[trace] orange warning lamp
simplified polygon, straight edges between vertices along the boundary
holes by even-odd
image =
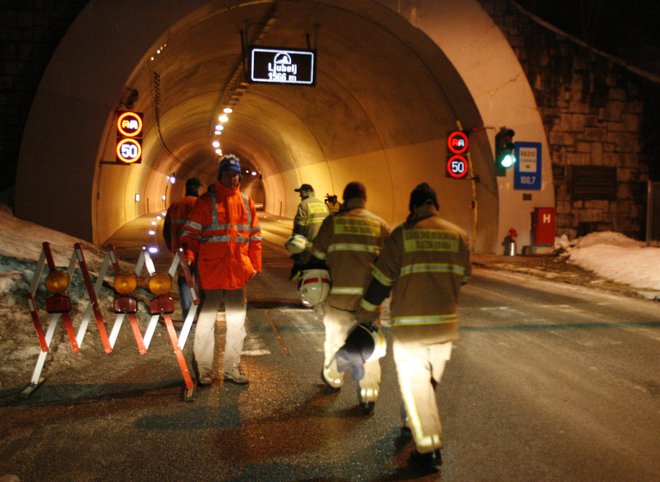
[[[46,278],[45,283],[46,288],[49,292],[53,293],[64,294],[69,286],[70,281],[68,273],[64,271],[58,270],[50,271]]]
[[[127,295],[131,293],[137,289],[137,283],[138,285],[137,277],[134,273],[130,273],[122,272],[115,276],[114,284],[114,288],[119,294],[123,295]]]
[[[150,292],[156,295],[164,295],[170,292],[172,287],[172,280],[171,276],[167,273],[155,273],[149,278],[148,283],[148,288]]]

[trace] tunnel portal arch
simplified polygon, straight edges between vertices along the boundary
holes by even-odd
[[[292,217],[299,199],[293,189],[303,182],[313,183],[320,198],[327,192],[340,194],[345,183],[361,179],[369,189],[368,207],[395,225],[406,217],[408,192],[419,182],[428,181],[438,190],[444,216],[463,227],[472,237],[477,251],[496,252],[502,235],[513,225],[529,227],[529,211],[534,204],[555,206],[549,162],[544,163],[544,185],[532,202],[521,202],[509,178],[494,178],[491,144],[496,126],[515,126],[520,138],[541,140],[545,159],[549,158],[544,132],[529,85],[513,52],[500,31],[476,0],[463,1],[459,13],[450,0],[380,1],[351,2],[343,0],[214,1],[160,2],[158,12],[151,11],[150,4],[91,0],[66,34],[48,67],[34,101],[24,135],[17,180],[16,207],[19,216],[98,243],[105,241],[114,231],[141,214],[160,210],[180,194],[182,182],[170,187],[167,180],[172,172],[180,179],[193,175],[210,184],[217,168],[210,146],[212,125],[221,107],[233,100],[234,111],[220,138],[224,151],[238,153],[247,168],[258,172],[263,185],[266,212]],[[300,48],[314,42],[319,57],[317,86],[305,87],[247,85],[241,82],[241,30],[250,34],[249,43]],[[140,92],[133,107],[145,113],[144,158],[141,165],[119,167],[112,162],[114,143],[114,113],[129,90]],[[475,182],[448,180],[444,175],[445,137],[458,123],[464,128],[475,129],[470,139]],[[66,122],[52,122],[66,112]],[[476,199],[478,211],[469,208]]]

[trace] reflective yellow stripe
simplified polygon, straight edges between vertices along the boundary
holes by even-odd
[[[454,323],[458,321],[457,314],[447,314],[445,315],[417,316],[405,316],[392,318],[392,324],[401,325],[422,325],[445,324]]]
[[[375,305],[371,303],[364,299],[363,298],[360,302],[360,307],[366,311],[370,312],[374,312],[378,309],[378,305]]]
[[[394,280],[393,279],[388,277],[382,273],[379,269],[375,267],[372,271],[372,276],[379,282],[383,285],[389,287],[390,287],[394,284]]]
[[[365,252],[379,254],[381,249],[379,246],[373,245],[362,244],[352,243],[338,243],[330,245],[328,252],[342,251]]]
[[[379,390],[374,388],[361,388],[360,391],[360,398],[362,402],[373,402],[377,401],[379,393]]]
[[[316,249],[312,249],[311,251],[312,255],[320,260],[325,260],[327,256],[325,253]]]
[[[404,266],[401,268],[400,275],[401,277],[412,274],[427,273],[452,273],[461,276],[465,276],[465,268],[464,266],[448,263],[421,263]]]
[[[364,292],[362,287],[337,287],[333,286],[330,291],[330,294],[341,294],[356,295],[360,295]]]

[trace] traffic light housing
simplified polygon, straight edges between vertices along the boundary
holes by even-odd
[[[497,176],[506,176],[506,170],[514,165],[516,161],[513,139],[515,132],[511,129],[503,128],[496,134],[495,141],[495,168]]]

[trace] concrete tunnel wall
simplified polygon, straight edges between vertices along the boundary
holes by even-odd
[[[26,130],[17,183],[17,215],[100,244],[125,223],[146,212],[157,212],[182,193],[181,186],[167,186],[167,173],[181,170],[174,158],[128,167],[99,163],[108,157],[108,147],[113,145],[113,117],[117,100],[131,75],[158,42],[160,34],[200,7],[191,17],[233,2],[186,2],[185,6],[174,2],[160,9],[157,19],[147,6],[93,0],[68,32],[50,64],[35,101]],[[508,227],[518,228],[521,244],[529,244],[529,214],[534,206],[554,206],[549,157],[543,130],[529,86],[510,46],[477,2],[464,0],[458,13],[450,0],[417,2],[416,8],[400,9],[398,1],[378,1],[392,10],[380,13],[377,21],[392,23],[391,12],[425,33],[449,58],[467,86],[485,126],[515,126],[518,140],[541,140],[544,149],[543,190],[533,193],[533,201],[521,202],[521,192],[512,190],[511,174],[493,184],[492,171],[483,166],[492,162],[491,147],[494,130],[475,136],[473,159],[482,177],[492,176],[474,186],[479,202],[478,229],[473,212],[465,208],[472,199],[472,183],[451,181],[443,178],[444,139],[394,146],[344,156],[327,157],[303,124],[289,133],[286,150],[300,144],[302,152],[291,152],[290,167],[279,167],[273,153],[262,147],[243,154],[244,159],[258,159],[264,164],[257,166],[263,173],[267,212],[292,217],[299,199],[293,189],[303,182],[313,182],[320,198],[327,192],[340,194],[346,182],[359,179],[369,186],[369,207],[394,225],[405,218],[409,191],[419,182],[427,179],[439,192],[443,214],[476,237],[476,250],[495,252]],[[157,135],[145,133],[144,151],[162,151]],[[186,172],[210,183],[214,169],[195,171],[196,166],[187,166]],[[52,124],[59,112],[68,112],[69,125]],[[97,25],[101,19],[114,21],[113,28],[99,31]],[[64,82],[63,72],[71,72],[72,84]],[[75,136],[63,134],[73,124]],[[29,172],[46,173],[36,180]],[[137,191],[143,195],[139,204],[134,201]],[[118,15],[124,6],[132,15]],[[453,106],[461,119],[461,105]],[[178,152],[176,157],[185,159],[185,152]],[[308,143],[299,141],[308,134]],[[480,35],[464,34],[476,30]],[[434,54],[420,51],[419,56]],[[70,217],[72,211],[81,215]]]

